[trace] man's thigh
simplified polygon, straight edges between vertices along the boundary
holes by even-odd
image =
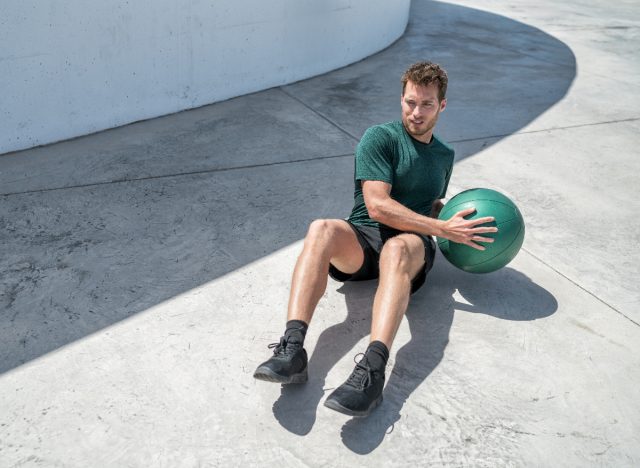
[[[351,274],[359,270],[363,263],[364,259],[364,254],[363,247],[359,239],[351,225],[347,221],[340,219],[329,219],[325,220],[318,220],[313,223],[319,222],[323,224],[323,228],[328,230],[331,234],[331,250],[330,263],[342,272]]]

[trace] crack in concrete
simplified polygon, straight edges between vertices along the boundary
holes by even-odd
[[[86,188],[113,184],[154,180],[214,173],[275,166],[313,161],[327,160],[345,157],[351,157],[354,153],[326,156],[321,156],[313,158],[291,160],[268,163],[248,165],[224,168],[208,169],[197,171],[192,171],[136,178],[124,179],[118,179],[107,181],[69,186],[39,189],[17,192],[12,192],[0,194],[1,197],[6,197],[20,195],[43,193],[55,191],[71,189]]]
[[[447,142],[451,144],[476,141],[482,140],[503,138],[513,136],[548,132],[552,131],[588,127],[593,126],[614,124],[639,121],[640,117],[631,118],[608,121],[571,125],[560,127],[554,127],[536,130],[523,131],[506,134],[498,134],[490,136],[476,137],[467,139],[451,140]]]
[[[269,163],[238,166],[232,167],[183,172],[136,178],[114,180],[69,186],[39,189],[16,192],[11,192],[0,194],[1,197],[5,197],[30,194],[43,193],[54,191],[70,189],[86,188],[119,183],[123,183],[154,180],[177,177],[197,175],[239,170],[250,169],[308,162],[334,159],[346,157],[352,157],[353,153],[339,155],[321,156],[313,158],[299,159]],[[572,125],[562,127],[554,127],[543,129],[479,137],[455,140],[449,140],[450,144],[485,140],[509,137],[514,136],[593,126],[614,124],[639,121],[640,117],[616,120]],[[355,137],[340,127],[329,120],[325,119],[346,134],[355,139]],[[313,109],[305,104],[309,109]]]
[[[564,278],[583,291],[588,294],[601,303],[610,309],[614,311],[634,324],[640,327],[640,323],[637,322],[631,318],[626,315],[615,307],[599,297],[594,293],[590,291],[571,278],[560,271],[534,254],[530,251],[524,248],[520,249],[525,252],[538,261],[556,273]]]
[[[299,103],[312,112],[327,122],[346,135],[351,138],[356,142],[359,142],[360,139],[349,132],[343,128],[338,124],[305,102],[301,99],[293,95],[286,91],[283,86],[277,88],[287,96],[292,99]]]

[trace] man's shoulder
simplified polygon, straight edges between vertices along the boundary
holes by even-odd
[[[455,153],[453,147],[451,146],[437,135],[434,133],[432,144],[430,145],[432,149],[443,153],[453,158]]]
[[[402,128],[402,123],[399,121],[392,121],[384,123],[375,125],[368,128],[363,135],[362,139],[380,139],[391,140],[396,139],[400,136]]]

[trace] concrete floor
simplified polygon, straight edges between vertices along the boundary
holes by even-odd
[[[384,51],[352,66],[303,82],[41,148],[0,156],[0,342],[0,466],[84,467],[292,466],[640,466],[640,329],[638,188],[640,131],[640,11],[636,1],[533,1],[463,0],[445,3],[414,0],[409,28],[403,38]],[[508,267],[488,275],[470,275],[452,268],[440,254],[426,285],[413,299],[393,347],[382,406],[366,419],[351,419],[322,407],[323,398],[349,375],[355,354],[366,346],[374,282],[342,285],[331,280],[309,331],[310,380],[306,385],[283,387],[253,380],[251,373],[283,331],[290,276],[308,223],[314,218],[347,216],[352,204],[353,149],[367,126],[399,117],[399,76],[410,62],[427,58],[444,64],[450,75],[449,105],[437,130],[458,153],[449,195],[474,186],[492,187],[510,195],[524,212],[528,230],[522,251]]]

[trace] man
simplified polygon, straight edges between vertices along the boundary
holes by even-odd
[[[355,202],[349,220],[325,219],[312,221],[294,270],[288,308],[288,319],[284,336],[270,347],[274,348],[274,355],[255,370],[254,378],[285,384],[307,382],[307,354],[303,347],[304,338],[315,309],[326,288],[328,275],[339,281],[355,281],[379,278],[379,284],[374,298],[370,344],[349,378],[326,399],[325,406],[350,416],[367,416],[381,401],[389,350],[408,305],[410,295],[422,286],[434,260],[435,244],[431,236],[438,236],[482,250],[481,242],[493,242],[481,234],[498,231],[495,227],[478,226],[493,221],[492,216],[467,221],[463,217],[474,212],[473,208],[461,211],[446,221],[437,219],[452,171],[454,151],[434,135],[433,130],[440,114],[446,107],[447,74],[439,65],[429,62],[420,62],[411,66],[403,75],[401,100],[402,120],[372,127],[366,131],[356,150],[355,160]]]

